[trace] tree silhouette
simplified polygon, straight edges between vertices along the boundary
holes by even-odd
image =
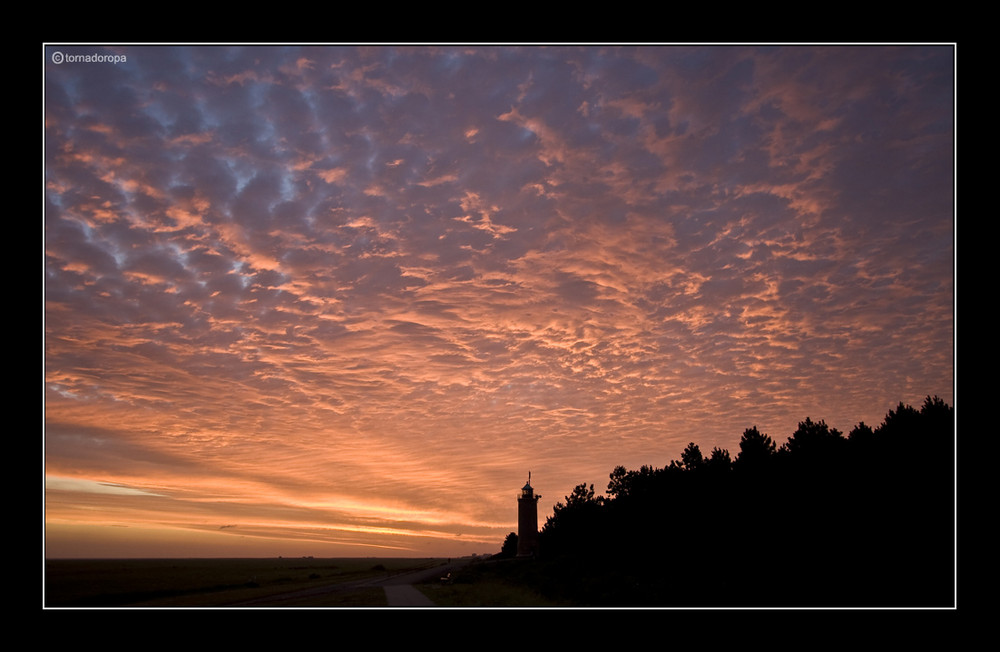
[[[951,422],[954,412],[953,408],[949,406],[939,397],[935,395],[933,398],[929,396],[926,397],[921,409],[921,415],[926,417],[939,418],[943,419],[947,423]]]
[[[627,470],[622,466],[617,466],[610,475],[610,480],[607,491],[609,498],[614,499],[629,497],[636,499],[653,492],[654,487],[657,483],[657,478],[663,474],[649,465],[644,465],[638,470]]]
[[[630,473],[623,465],[619,465],[614,468],[609,477],[610,479],[607,489],[608,496],[612,499],[628,495],[631,483],[630,477]]]
[[[782,452],[797,456],[802,459],[831,461],[830,457],[836,455],[840,444],[845,441],[840,431],[834,428],[830,428],[824,421],[814,422],[807,417],[804,421],[800,422],[797,429],[782,447]]]
[[[511,558],[516,556],[517,550],[518,535],[514,532],[510,532],[505,539],[501,548],[500,557],[507,558]]]
[[[698,445],[691,441],[682,453],[681,460],[684,470],[693,471],[700,469],[703,465],[705,461]]]
[[[572,493],[566,497],[566,504],[558,503],[555,507],[555,511],[559,511],[563,509],[585,509],[591,506],[599,505],[603,503],[603,497],[595,496],[594,484],[581,483],[575,487]]]
[[[731,470],[733,464],[728,450],[715,447],[712,451],[710,456],[705,463],[705,468],[710,470],[714,473],[719,473]]]
[[[744,430],[736,459],[717,446],[706,459],[696,443],[690,442],[677,460],[660,469],[645,465],[634,471],[617,465],[610,474],[606,498],[595,494],[593,484],[582,483],[555,506],[540,535],[544,559],[557,564],[559,580],[587,604],[710,606],[949,606],[954,597],[954,410],[937,397],[928,397],[919,411],[900,402],[877,429],[860,422],[846,436],[822,420],[804,419],[782,447],[755,426]]]
[[[937,396],[932,397],[927,396],[920,410],[921,425],[921,436],[926,440],[932,440],[936,443],[947,438],[952,439],[954,430],[954,410]]]
[[[857,424],[848,435],[848,440],[860,445],[868,445],[874,440],[874,430],[862,421]]]
[[[758,467],[772,459],[776,452],[776,445],[769,435],[760,433],[756,426],[745,430],[739,443],[740,452],[734,463],[734,467],[745,469]]]
[[[539,534],[540,548],[570,554],[582,554],[593,550],[600,539],[601,515],[600,510],[604,503],[604,497],[595,495],[593,484],[581,483],[575,487],[572,493],[566,497],[566,502],[557,502],[553,507],[553,513],[547,520]]]
[[[906,437],[920,431],[920,413],[913,407],[900,402],[895,410],[889,410],[883,422],[878,428],[877,433],[881,439],[890,444],[903,443]]]

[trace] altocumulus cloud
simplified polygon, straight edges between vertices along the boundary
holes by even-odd
[[[492,551],[512,527],[512,496],[530,467],[542,493],[557,500],[582,480],[601,486],[614,465],[668,464],[689,441],[734,450],[743,429],[755,424],[781,442],[806,415],[846,431],[859,421],[876,424],[900,400],[918,404],[928,394],[953,400],[953,47],[855,47],[362,47],[129,47],[106,51],[126,55],[124,64],[45,64],[45,283],[46,469],[53,481],[47,514],[69,514],[81,488],[114,494],[150,485],[170,491],[173,526],[253,522],[255,533],[309,532],[309,541],[427,551]]]

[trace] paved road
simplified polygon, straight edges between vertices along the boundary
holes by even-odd
[[[389,607],[418,607],[435,606],[433,602],[412,585],[422,582],[435,580],[468,563],[468,559],[459,559],[444,565],[385,577],[355,582],[343,583],[305,589],[284,594],[267,596],[236,603],[229,606],[277,606],[284,602],[317,596],[348,588],[371,587],[383,587]]]
[[[393,607],[432,607],[436,604],[411,584],[401,584],[383,586],[388,606]]]
[[[434,602],[412,585],[443,577],[455,569],[465,564],[468,560],[458,560],[442,566],[406,573],[375,581],[370,584],[383,586],[389,607],[418,607],[435,606]]]

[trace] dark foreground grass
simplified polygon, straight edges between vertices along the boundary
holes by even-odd
[[[471,564],[457,571],[447,583],[437,582],[418,585],[419,589],[440,607],[485,607],[571,607],[576,605],[572,600],[553,592],[545,592],[539,589],[537,578],[538,564],[527,560],[491,560]]]
[[[344,558],[330,559],[270,558],[258,559],[50,560],[46,562],[44,607],[53,608],[326,608],[387,607],[386,597],[382,586],[364,586],[366,580],[384,578],[397,573],[443,565],[444,559]],[[618,566],[606,568],[594,560],[578,563],[512,559],[504,560],[475,560],[454,571],[448,582],[437,579],[416,586],[440,608],[558,608],[668,604],[661,596],[651,599],[637,591],[639,573],[628,573]]]
[[[270,558],[266,559],[136,559],[114,560],[50,560],[46,562],[44,603],[45,607],[223,607],[250,604],[257,606],[385,606],[384,590],[377,587],[354,587],[352,583],[439,564],[444,560],[428,559],[365,558],[314,559],[310,558]],[[268,600],[272,597],[299,593],[297,597]]]

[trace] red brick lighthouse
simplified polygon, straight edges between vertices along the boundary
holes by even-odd
[[[518,498],[518,524],[517,557],[523,557],[536,555],[538,551],[537,500],[542,496],[535,494],[530,484],[530,472],[529,470],[528,482],[524,485]]]

